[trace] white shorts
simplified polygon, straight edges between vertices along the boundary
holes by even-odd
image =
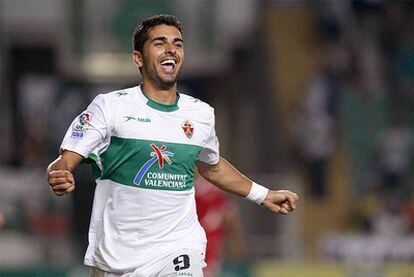
[[[127,273],[119,274],[103,271],[94,267],[91,268],[91,277],[170,277],[174,276],[193,277],[203,277],[203,268],[206,267],[205,259],[205,253],[201,251],[197,251],[193,249],[185,249],[176,251],[162,259],[150,263],[144,266]]]

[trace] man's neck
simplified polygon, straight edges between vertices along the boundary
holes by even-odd
[[[143,89],[143,91],[148,98],[154,101],[159,103],[168,105],[175,104],[177,100],[177,84],[173,84],[175,85],[169,89],[166,90],[160,89],[156,87],[150,82],[146,82],[144,81],[142,85]]]

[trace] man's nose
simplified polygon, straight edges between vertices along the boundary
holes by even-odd
[[[173,45],[169,44],[168,44],[166,48],[165,52],[172,55],[175,55],[176,51],[176,50]]]

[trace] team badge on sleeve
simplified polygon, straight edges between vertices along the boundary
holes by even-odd
[[[88,111],[84,112],[83,112],[74,123],[71,137],[72,138],[80,139],[84,137],[85,133],[89,126],[93,113]]]
[[[193,135],[194,131],[194,126],[189,120],[185,120],[182,124],[182,128],[184,132],[188,139],[191,139]]]

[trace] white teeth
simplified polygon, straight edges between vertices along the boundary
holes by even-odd
[[[170,59],[166,60],[165,60],[161,62],[161,66],[162,65],[172,64],[175,65],[176,63],[174,60]]]

